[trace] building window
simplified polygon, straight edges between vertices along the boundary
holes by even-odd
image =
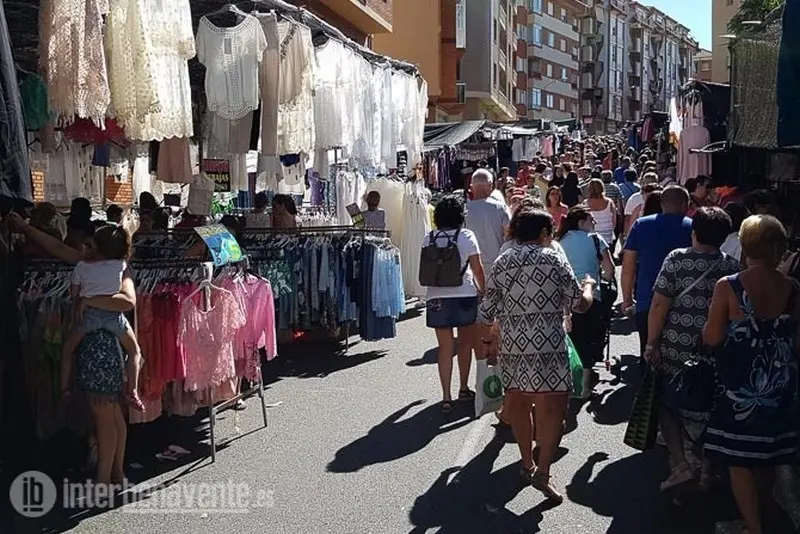
[[[547,96],[546,94],[546,107],[549,108],[553,109],[554,107],[554,97],[552,94],[548,94]]]
[[[566,53],[567,49],[567,40],[563,38],[562,37],[560,44],[560,49],[561,51]]]
[[[494,20],[493,21],[493,40],[496,44],[498,41],[498,24],[496,19]]]
[[[542,105],[542,95],[541,90],[537,88],[533,88],[531,91],[531,107],[540,108]]]
[[[568,80],[567,69],[564,67],[562,67],[561,70],[561,79],[562,81],[566,81]]]
[[[516,70],[519,72],[526,72],[526,67],[527,63],[525,59],[525,58],[516,57]]]
[[[555,34],[551,32],[548,32],[547,41],[548,46],[555,48]]]
[[[549,1],[547,4],[547,14],[551,16],[555,15],[554,14],[554,5],[552,1]]]
[[[564,98],[560,98],[559,103],[559,110],[563,112],[564,111],[566,111],[566,102]]]
[[[553,76],[553,65],[551,64],[547,64],[546,69],[546,75],[548,78],[552,78]]]
[[[572,105],[572,112],[573,116],[577,116],[578,112],[578,106],[577,102],[573,102]]]
[[[497,65],[493,63],[492,70],[493,68],[493,81],[494,85],[497,85],[498,81],[497,69]]]
[[[568,18],[567,12],[566,9],[562,8],[560,8],[560,19],[565,22],[567,22]]]
[[[710,71],[711,69],[711,65],[709,62],[705,61],[704,61],[700,63],[700,70],[705,72],[706,71]]]
[[[541,13],[542,11],[542,0],[532,0],[532,9],[530,9],[536,13]]]
[[[537,45],[542,45],[542,30],[541,26],[537,25],[534,25],[533,30],[533,42]]]
[[[521,105],[525,105],[525,93],[523,90],[517,89],[516,94],[516,103]]]

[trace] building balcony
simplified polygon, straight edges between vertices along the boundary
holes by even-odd
[[[532,86],[546,92],[574,99],[578,98],[578,92],[569,81],[565,81],[557,79],[548,78],[544,78],[540,80],[534,80]]]
[[[562,52],[559,50],[546,46],[529,45],[528,53],[529,57],[536,57],[557,65],[566,67],[576,71],[579,68],[578,61],[573,59],[571,53]]]
[[[579,35],[576,29],[572,25],[557,18],[546,14],[544,14],[539,17],[539,22],[542,26],[559,34],[573,41],[577,41],[579,39]]]
[[[500,24],[503,28],[507,28],[508,16],[507,7],[504,6],[502,1],[497,5],[499,6],[498,13],[498,17]]]
[[[366,34],[392,33],[392,4],[381,0],[320,0],[320,3],[347,21],[360,31]]]

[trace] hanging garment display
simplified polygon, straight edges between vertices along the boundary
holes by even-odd
[[[161,110],[158,98],[155,76],[152,61],[154,51],[151,41],[151,28],[146,27],[144,5],[141,0],[116,0],[111,3],[106,25],[105,45],[107,54],[112,108],[114,116],[119,124],[126,129],[132,124],[141,123],[146,116]],[[163,73],[162,76],[170,77],[172,73]]]
[[[50,121],[50,116],[47,99],[47,89],[43,79],[38,74],[30,73],[21,70],[17,70],[20,95],[24,119],[25,128],[29,131],[38,130],[44,127]]]
[[[197,59],[206,66],[205,89],[208,109],[227,119],[239,119],[258,108],[259,100],[258,67],[267,45],[262,26],[255,17],[247,15],[234,27],[226,28],[215,26],[206,16],[200,19],[196,41]]]
[[[711,175],[711,154],[692,153],[690,149],[698,149],[706,147],[710,142],[710,136],[708,130],[702,126],[691,126],[684,127],[681,133],[678,147],[677,162],[677,179],[681,184],[685,184],[688,179],[703,175]]]
[[[403,219],[401,256],[402,274],[406,296],[422,298],[426,295],[426,290],[419,282],[419,267],[420,253],[425,236],[432,230],[428,213],[428,208],[431,198],[431,193],[424,185],[423,180],[417,180],[406,183],[403,204]]]
[[[159,147],[157,167],[157,176],[158,180],[168,183],[192,183],[193,174],[190,153],[189,140],[185,138],[170,138],[161,142]]]
[[[0,122],[3,126],[3,134],[0,140],[0,161],[4,162],[0,168],[0,195],[25,204],[31,203],[33,198],[24,122],[22,112],[19,89],[4,8],[0,5]]]
[[[393,178],[383,177],[368,183],[366,188],[367,192],[373,191],[377,191],[380,195],[381,200],[380,205],[384,210],[386,214],[386,229],[390,231],[390,236],[393,244],[399,248],[402,248],[403,226],[403,204],[405,192],[404,183],[395,177]]]
[[[261,153],[265,156],[277,156],[278,141],[277,137],[278,125],[278,108],[281,66],[281,43],[278,26],[277,15],[273,12],[268,13],[255,13],[262,27],[267,45],[263,53],[262,59],[259,65],[259,80],[262,104],[261,109]]]
[[[339,171],[335,177],[336,199],[336,213],[339,224],[348,226],[353,224],[352,218],[347,210],[348,205],[355,204],[360,206],[366,192],[366,183],[363,176],[359,172],[345,171]]]
[[[316,146],[319,150],[352,145],[351,135],[352,129],[348,124],[352,114],[346,111],[351,109],[354,99],[353,91],[355,86],[352,69],[354,64],[355,54],[340,42],[329,39],[324,45],[315,49],[316,65],[316,86],[314,94],[314,114]]]
[[[63,125],[71,123],[75,117],[91,119],[98,126],[102,124],[111,103],[103,38],[103,17],[109,13],[109,0],[41,0],[39,7],[39,60],[47,85],[50,110],[56,115],[58,123]]]
[[[315,79],[315,66],[314,51],[311,32],[308,27],[288,21],[282,21],[278,23],[281,56],[278,101],[277,155],[305,153],[312,154],[315,147],[315,132],[313,95]]]
[[[194,57],[196,52],[192,25],[191,10],[189,0],[141,0],[144,6],[144,25],[146,33],[149,37],[151,52],[149,56],[150,67],[154,84],[158,109],[142,117],[136,116],[126,122],[125,127],[129,138],[134,140],[159,141],[173,137],[190,137],[194,135],[192,116],[192,107],[188,60]],[[137,77],[136,84],[141,81]]]

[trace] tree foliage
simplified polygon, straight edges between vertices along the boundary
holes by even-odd
[[[743,0],[737,13],[732,18],[728,25],[728,31],[735,35],[740,35],[755,30],[753,26],[745,24],[743,22],[752,21],[762,21],[769,13],[783,4],[783,0]]]

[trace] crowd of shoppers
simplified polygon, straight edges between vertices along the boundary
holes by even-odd
[[[513,182],[505,178],[498,185],[486,168],[476,172],[466,218],[460,200],[446,196],[436,207],[438,233],[425,238],[440,243],[457,242],[464,266],[463,285],[457,288],[428,288],[428,325],[436,329],[444,410],[452,408],[450,381],[455,346],[452,328],[458,328],[459,399],[473,399],[466,382],[472,355],[499,363],[505,396],[499,421],[509,423],[521,455],[521,477],[553,502],[564,500],[550,472],[573,385],[566,342],[569,336],[584,366],[582,389],[590,394],[596,380],[593,369],[602,360],[615,293],[609,292],[616,279],[614,256],[617,242],[621,242],[621,313],[634,323],[639,336],[642,370],[654,376],[657,390],[657,424],[669,454],[670,470],[660,489],[664,492],[691,482],[707,491],[720,467],[725,467],[749,534],[765,533],[764,512],[770,506],[773,467],[798,453],[798,327],[800,323],[800,291],[793,275],[800,275],[800,253],[784,258],[788,238],[769,197],[755,194],[719,207],[711,178],[702,175],[683,186],[673,185],[668,171],[660,178],[650,153],[643,153],[636,161],[616,148],[600,157],[586,153],[550,166],[542,159],[526,162]],[[700,401],[689,397],[691,379],[710,368],[717,376],[701,388]],[[535,464],[531,453],[534,439],[541,452]],[[596,166],[582,164],[588,156]]]

